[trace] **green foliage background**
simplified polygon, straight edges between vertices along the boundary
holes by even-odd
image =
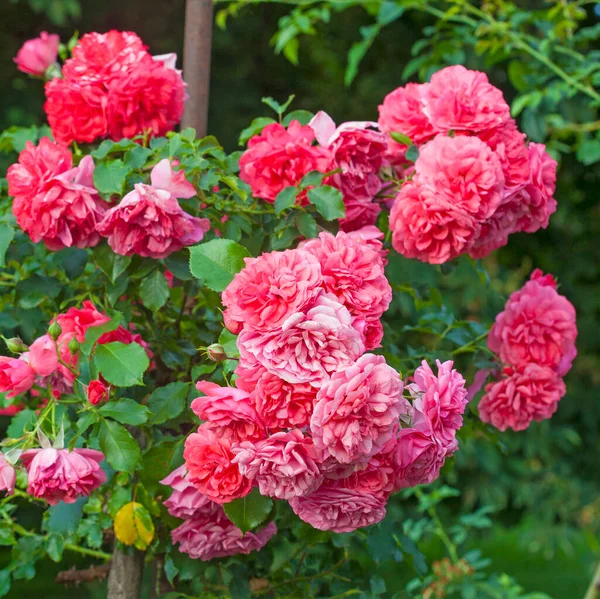
[[[496,282],[491,288],[465,259],[450,276],[431,266],[393,258],[388,272],[393,284],[408,283],[423,291],[424,313],[432,311],[430,288],[438,289],[460,319],[474,314],[489,322],[501,308],[506,295],[519,286],[535,266],[558,276],[562,291],[577,307],[579,332],[579,355],[567,379],[568,391],[555,417],[520,434],[504,433],[494,444],[473,434],[458,453],[456,463],[445,473],[447,481],[462,492],[460,498],[446,499],[439,513],[453,523],[460,511],[471,512],[483,506],[494,506],[493,527],[472,533],[467,544],[492,560],[492,571],[510,573],[526,591],[542,591],[557,599],[583,597],[600,553],[600,442],[600,335],[600,205],[598,198],[600,175],[597,129],[585,134],[555,133],[551,128],[598,120],[597,108],[576,97],[526,107],[519,118],[521,128],[536,142],[551,136],[560,160],[557,196],[559,208],[546,231],[512,236],[509,245],[485,261]],[[229,151],[236,149],[238,133],[256,116],[269,114],[260,98],[268,95],[282,101],[292,92],[296,95],[293,107],[317,111],[324,108],[336,120],[377,120],[377,106],[388,92],[404,83],[402,71],[413,58],[414,46],[436,24],[435,16],[409,10],[375,37],[350,88],[344,86],[347,51],[361,36],[360,29],[372,25],[374,18],[359,6],[332,15],[331,22],[316,24],[316,35],[299,38],[297,67],[273,51],[270,42],[281,18],[290,13],[290,5],[264,4],[244,8],[214,33],[209,129]],[[59,32],[64,42],[76,27],[82,32],[116,29],[137,31],[155,55],[176,50],[181,57],[184,1],[127,0],[126,6],[119,0],[25,0],[5,2],[0,5],[0,128],[43,124],[42,83],[20,76],[11,61],[22,42],[44,30]],[[437,67],[456,62],[485,70],[510,100],[529,91],[548,91],[535,77],[545,67],[522,59],[524,70],[510,61],[495,60],[490,46],[479,53],[452,28],[435,41],[412,80]],[[392,549],[380,559],[369,551],[369,536],[365,542],[349,541],[349,550],[363,570],[353,574],[371,581],[372,596],[390,596],[406,583],[406,564],[394,562]],[[386,335],[406,341],[402,328],[417,319],[413,302],[400,293],[386,320]],[[40,570],[35,579],[11,590],[10,598],[37,591],[47,598],[67,596],[63,587],[48,583],[64,564]],[[101,584],[67,591],[69,597],[103,597]],[[385,522],[392,527],[409,516],[399,499]],[[518,6],[532,14],[541,9],[540,23],[547,17],[548,3],[523,1]],[[600,27],[592,2],[584,3],[588,15],[577,27]],[[432,542],[426,552],[428,560],[443,556],[442,546]],[[459,363],[470,379],[475,370],[470,354]],[[593,62],[598,42],[592,35],[584,51]],[[3,167],[14,160],[14,156],[0,156]],[[31,527],[40,515],[30,512]],[[385,581],[381,594],[378,577]]]

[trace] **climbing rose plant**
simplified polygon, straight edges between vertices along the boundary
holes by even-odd
[[[66,550],[108,560],[113,531],[117,549],[130,545],[161,561],[170,584],[193,579],[199,563],[258,551],[281,536],[310,539],[313,529],[343,534],[383,521],[391,494],[407,496],[439,478],[441,469],[460,448],[461,427],[467,417],[471,427],[521,430],[551,416],[565,392],[564,377],[576,354],[575,310],[552,278],[537,269],[497,317],[485,346],[488,325],[470,321],[427,330],[436,341],[423,351],[387,342],[385,316],[397,293],[409,292],[418,304],[443,306],[440,298],[423,302],[412,289],[389,285],[385,267],[399,256],[442,265],[466,253],[471,263],[507,243],[510,233],[544,229],[555,209],[556,163],[541,144],[525,142],[500,92],[483,74],[456,65],[433,74],[430,83],[400,86],[381,101],[378,122],[348,122],[337,126],[326,112],[313,114],[265,99],[278,118],[258,117],[239,137],[246,150],[227,155],[213,136],[197,140],[194,129],[174,133],[183,113],[185,86],[174,55],[152,56],[135,33],[89,33],[60,51],[65,62],[58,64],[58,37],[46,33],[26,43],[15,59],[20,71],[45,78],[47,127],[5,132],[2,146],[19,154],[8,170],[0,227],[3,354],[0,358],[1,413],[12,417],[0,454],[2,541],[14,546],[12,562],[3,571],[3,595],[13,580],[34,576],[33,562],[46,555],[59,562]],[[19,525],[19,509],[28,501],[45,509],[40,532]],[[453,360],[480,354],[486,357],[470,388]],[[473,401],[489,377],[478,412]],[[459,562],[461,576],[473,571],[470,564]]]

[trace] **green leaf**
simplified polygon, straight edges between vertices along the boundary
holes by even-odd
[[[120,400],[108,403],[102,406],[99,411],[102,416],[111,418],[123,424],[137,426],[146,423],[150,414],[147,407],[138,403],[132,399],[125,398]]]
[[[127,166],[134,170],[141,169],[145,164],[148,158],[152,154],[152,150],[136,144],[137,145],[126,153],[124,161]]]
[[[298,121],[301,125],[307,125],[314,116],[311,112],[304,110],[296,110],[287,114],[281,123],[287,128],[291,123],[294,120]]]
[[[94,250],[93,258],[95,263],[100,269],[109,279],[113,283],[128,267],[132,259],[130,256],[124,256],[114,253],[110,246],[106,245],[102,245]]]
[[[122,314],[118,312],[114,312],[111,320],[101,325],[89,327],[85,333],[84,341],[80,346],[81,351],[86,355],[90,354],[94,346],[98,340],[103,334],[116,330],[119,326],[122,319]]]
[[[389,134],[392,139],[396,142],[404,145],[411,146],[412,146],[412,142],[410,138],[407,136],[401,133],[397,132],[390,132]]]
[[[0,223],[0,267],[5,267],[5,256],[9,246],[12,241],[14,237],[14,229],[10,224],[6,223]]]
[[[22,436],[25,430],[31,430],[36,422],[36,415],[34,411],[29,409],[26,409],[13,416],[6,432],[6,436],[10,438],[18,438]]]
[[[414,162],[418,159],[419,153],[417,146],[413,145],[411,145],[407,150],[405,154],[406,159],[412,162]]]
[[[169,288],[164,275],[160,270],[156,269],[142,280],[140,287],[140,295],[143,305],[152,311],[156,311],[162,307],[166,302],[169,296]]]
[[[179,382],[174,382],[153,391],[148,400],[148,407],[151,413],[150,418],[150,423],[155,424],[161,424],[178,416],[186,408],[186,400],[190,385],[189,383]]]
[[[116,160],[108,163],[100,163],[94,170],[93,179],[94,185],[100,193],[114,195],[122,195],[126,178],[131,169],[120,160]]]
[[[311,189],[307,192],[307,196],[310,203],[315,206],[318,212],[322,215],[325,220],[330,221],[343,218],[345,215],[345,207],[343,201],[343,193],[336,188],[326,185]]]
[[[55,533],[65,535],[69,535],[75,532],[82,517],[84,506],[89,499],[86,497],[80,497],[73,503],[69,504],[61,502],[56,505],[49,507],[47,511],[48,517],[43,527],[50,533]]]
[[[168,581],[174,587],[174,582],[179,570],[175,564],[171,556],[167,554],[165,557],[164,566],[164,571]],[[160,599],[164,599],[164,596]],[[178,594],[175,595],[178,596]]]
[[[297,187],[291,186],[283,189],[277,196],[274,203],[274,209],[277,215],[278,214],[294,205],[296,201],[299,191]]]
[[[262,102],[274,110],[277,114],[281,116],[287,109],[294,99],[295,95],[291,94],[288,98],[286,102],[282,105],[275,100],[271,97],[263,97],[261,100]]]
[[[324,178],[325,178],[326,174],[316,170],[313,170],[306,174],[302,179],[300,183],[301,188],[305,188],[311,186],[318,186],[322,184]]]
[[[73,248],[66,248],[55,254],[55,255],[62,265],[69,279],[73,280],[79,277],[85,270],[88,259],[88,252],[82,249],[71,247]]]
[[[149,365],[149,361],[148,356],[144,348],[137,343],[125,344],[118,342],[112,342],[97,346],[94,353],[95,363],[99,371],[109,383],[121,387],[127,387],[135,385],[143,385],[142,378]]]
[[[65,544],[64,541],[64,537],[57,533],[51,533],[48,537],[46,541],[46,551],[49,557],[55,562],[61,562]]]
[[[257,488],[254,488],[250,494],[222,505],[228,517],[244,534],[249,531],[257,528],[265,521],[271,510],[274,502],[268,497],[261,495]]]
[[[218,343],[223,347],[228,357],[239,357],[239,351],[237,345],[237,336],[226,329],[223,329],[220,334],[218,339]]]
[[[586,140],[582,143],[580,145],[577,150],[577,159],[585,165],[590,165],[600,160],[600,140],[596,139]]]
[[[0,597],[5,597],[9,593],[11,586],[11,571],[7,568],[3,568],[5,569],[0,570]]]
[[[206,286],[215,291],[222,292],[234,277],[244,266],[244,258],[250,255],[246,248],[231,240],[223,239],[216,239],[190,248],[190,270],[194,276],[205,281]]]
[[[313,238],[317,236],[317,224],[315,220],[312,215],[307,212],[303,211],[298,211],[295,216],[296,225],[299,231],[304,237],[308,239]]]
[[[263,128],[270,124],[277,122],[273,119],[269,117],[258,117],[253,120],[249,127],[245,128],[240,134],[238,141],[239,145],[245,145],[250,138],[256,135],[260,134]]]
[[[178,467],[184,463],[183,457],[183,453],[185,437],[181,437],[179,441],[163,441],[151,447],[142,457],[139,475],[145,486],[150,489],[156,487],[157,483]]]
[[[19,306],[28,310],[38,306],[48,299],[53,299],[57,297],[61,290],[61,284],[57,279],[50,277],[42,277],[38,275],[33,275],[28,278],[18,282],[16,288],[16,292]]]
[[[104,454],[107,461],[113,468],[116,472],[122,472],[133,473],[140,458],[140,449],[138,444],[128,431],[121,425],[114,421],[110,420],[103,420],[100,425],[99,440],[101,449]]]

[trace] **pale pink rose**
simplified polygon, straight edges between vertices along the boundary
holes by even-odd
[[[7,495],[13,495],[16,481],[16,475],[14,467],[5,459],[4,454],[0,453],[0,491],[6,491]]]
[[[171,535],[173,544],[179,543],[179,551],[188,554],[191,558],[203,561],[209,561],[217,558],[251,553],[253,551],[258,551],[276,534],[277,530],[275,523],[271,522],[259,531],[243,534],[227,517],[223,511],[220,510],[213,514],[187,520],[180,526],[172,531]]]
[[[58,340],[60,344],[66,334],[73,333],[79,343],[83,343],[85,339],[85,334],[89,327],[100,326],[110,321],[110,317],[97,310],[91,301],[85,300],[82,308],[70,307],[66,313],[56,316],[56,322],[60,325],[62,332]]]
[[[374,494],[367,492],[362,488],[345,488],[342,480],[329,480],[322,484],[315,492],[303,497],[297,497],[290,500],[290,505],[298,517],[318,530],[329,531],[340,533],[353,531],[379,522],[385,517],[386,511],[385,506],[386,500],[378,493]]]
[[[480,222],[492,216],[502,201],[505,181],[501,163],[497,155],[478,137],[438,135],[423,147],[415,164],[415,181],[420,184],[425,184],[435,189],[437,193],[445,195],[454,207]]]
[[[529,157],[531,173],[531,180],[521,194],[520,200],[526,205],[526,214],[519,221],[519,230],[531,233],[541,228],[545,229],[548,225],[550,216],[556,211],[557,203],[553,196],[556,188],[556,178],[557,162],[549,156],[543,144],[529,143]]]
[[[161,259],[184,247],[199,242],[210,228],[209,219],[194,217],[183,211],[173,191],[180,197],[191,198],[195,193],[191,185],[187,183],[182,173],[173,173],[169,165],[162,161],[153,168],[151,176],[154,185],[136,184],[133,191],[129,192],[118,205],[110,209],[97,227],[99,233],[108,238],[109,245],[117,253],[123,255],[137,255]]]
[[[203,424],[199,428],[197,433],[190,434],[185,441],[184,457],[188,475],[188,480],[202,493],[217,503],[222,504],[244,496],[250,493],[252,486],[251,481],[240,474],[238,466],[233,463],[232,443],[214,433],[207,424]]]
[[[287,318],[303,309],[318,296],[321,286],[321,268],[318,260],[304,250],[287,250],[282,252],[265,253],[257,258],[245,258],[245,267],[237,274],[222,294],[222,302],[225,307],[224,318],[226,326],[234,333],[239,333],[243,327],[263,331],[278,329]]]
[[[265,333],[245,330],[238,336],[238,347],[243,361],[258,361],[270,372],[291,383],[308,383],[317,387],[332,373],[346,368],[365,352],[360,333],[352,325],[352,317],[347,309],[328,293],[318,297],[314,304],[304,312],[295,313],[283,322],[280,330]]]
[[[60,40],[59,35],[42,32],[38,38],[31,39],[25,42],[18,52],[14,60],[19,70],[25,73],[36,76],[43,77],[46,71],[57,59]]]
[[[35,340],[29,348],[29,356],[28,360],[30,365],[38,376],[49,376],[57,370],[58,366],[58,354],[56,344],[49,335],[45,335]]]
[[[577,353],[575,342],[578,333],[576,323],[576,310],[570,302],[556,291],[556,283],[551,275],[544,276],[538,268],[532,274],[530,279],[522,288],[511,295],[506,303],[504,311],[498,314],[488,337],[488,345],[492,351],[498,353],[503,363],[516,367],[531,363],[552,368],[562,377],[567,373]]]
[[[456,445],[444,449],[436,439],[429,425],[423,417],[417,414],[412,427],[401,429],[398,433],[398,438],[396,448],[396,481],[395,485],[396,489],[430,483],[437,479],[447,456],[455,451]]]
[[[500,126],[510,119],[510,109],[499,89],[490,84],[486,74],[482,72],[469,70],[461,65],[454,65],[440,70],[431,76],[430,83],[423,91],[424,112],[435,129],[439,131],[462,130],[477,132]]]
[[[27,391],[32,387],[36,377],[36,373],[27,361],[28,357],[27,354],[23,354],[20,359],[4,356],[0,356],[0,393],[7,393],[7,398],[11,398]]]
[[[245,441],[232,449],[236,456],[233,461],[238,465],[241,473],[257,484],[261,494],[280,499],[290,499],[311,493],[320,485],[323,479],[319,466],[320,456],[310,437],[305,437],[300,430],[294,429],[288,432],[278,432],[265,439],[255,442]]]
[[[277,430],[282,429],[308,426],[316,397],[316,389],[307,383],[300,383],[296,384],[290,383],[263,369],[263,373],[257,381],[251,396],[260,418],[268,428]]]
[[[429,424],[436,439],[444,448],[455,446],[456,431],[461,428],[463,421],[463,416],[467,403],[467,390],[465,386],[465,380],[461,374],[453,368],[453,360],[442,363],[436,359],[438,373],[434,374],[428,363],[424,359],[421,366],[416,369],[413,376],[414,382],[407,387],[413,399],[413,405],[415,409],[422,413]]]
[[[333,373],[331,377],[318,391],[316,404],[311,420],[310,426],[315,446],[320,450],[331,455],[341,463],[347,464],[365,462],[380,451],[393,435],[400,415],[408,410],[407,402],[402,398],[403,384],[398,373],[385,363],[385,357],[372,354],[365,354],[350,366]]]
[[[327,149],[312,145],[315,138],[313,129],[294,120],[287,129],[278,123],[268,124],[260,134],[251,138],[248,143],[248,148],[239,160],[240,178],[251,186],[253,195],[272,203],[284,188],[297,185],[306,174],[314,170],[325,173],[331,170],[331,154]],[[301,203],[307,203],[304,193],[297,199]]]
[[[191,408],[200,419],[209,423],[212,431],[218,436],[234,443],[245,440],[256,440],[264,438],[266,434],[265,428],[248,393],[234,387],[223,387],[208,381],[199,381],[196,385],[197,389],[206,395],[194,399],[191,404]]]
[[[27,470],[28,476],[28,485],[27,492],[35,497],[46,499],[50,505],[55,505],[61,501],[68,503],[73,503],[81,496],[87,496],[94,490],[106,482],[106,475],[100,466],[105,456],[99,451],[90,449],[76,448],[71,451],[64,449],[51,448],[27,450],[21,454],[20,459]]]
[[[486,393],[480,402],[478,407],[481,420],[492,425],[502,431],[510,428],[516,431],[526,430],[533,420],[539,421],[550,418],[557,409],[559,400],[566,394],[566,387],[563,381],[554,370],[548,367],[532,363],[522,366],[518,369],[505,368],[502,377],[498,381],[488,384],[485,389]]]
[[[236,387],[250,393],[254,391],[258,381],[264,373],[268,371],[258,362],[254,356],[248,354],[239,360],[238,364],[235,370],[236,379],[235,380]]]
[[[163,502],[169,513],[175,517],[185,519],[210,516],[220,510],[219,505],[198,491],[194,485],[188,480],[186,467],[183,464],[159,482],[163,485],[171,487],[173,490],[169,498]]]
[[[346,306],[353,316],[359,315],[371,320],[379,318],[388,308],[392,297],[392,291],[385,275],[383,263],[379,251],[341,231],[335,236],[327,232],[322,232],[317,239],[310,240],[303,246],[304,250],[314,255],[320,261],[322,276],[322,285],[325,291],[336,296],[339,302]]]
[[[405,86],[397,88],[386,96],[379,108],[379,128],[386,133],[399,133],[408,136],[414,145],[420,145],[430,139],[438,132],[433,126],[424,112],[424,96],[429,84],[421,84],[409,83]],[[393,140],[390,135],[388,143],[388,151],[392,157],[403,159],[407,146]]]
[[[452,199],[432,187],[409,181],[403,185],[397,195],[391,211],[389,225],[392,232],[392,245],[397,252],[408,258],[414,258],[433,264],[442,264],[470,250],[479,233],[480,225],[471,214],[457,208]]]

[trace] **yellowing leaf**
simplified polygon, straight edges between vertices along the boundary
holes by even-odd
[[[114,521],[114,528],[117,539],[122,543],[126,545],[133,545],[140,550],[145,550],[153,540],[154,536],[154,526],[150,514],[144,506],[136,502],[129,502],[122,507],[117,514]]]

